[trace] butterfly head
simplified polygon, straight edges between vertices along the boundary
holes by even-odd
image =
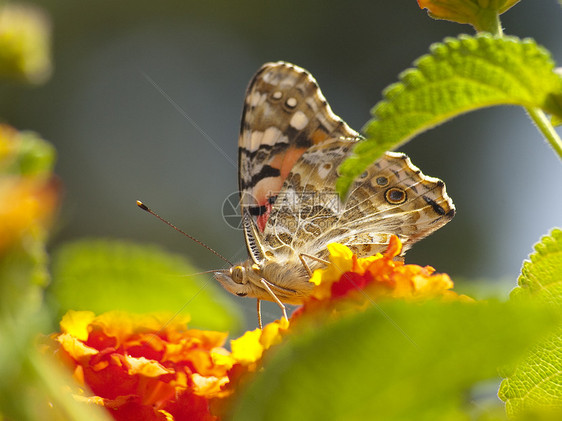
[[[233,266],[229,269],[214,272],[216,279],[226,290],[237,296],[257,298],[263,300],[273,301],[273,293],[276,299],[289,304],[301,304],[304,297],[308,296],[314,285],[308,281],[309,276],[298,258],[294,261],[290,260],[281,264],[266,260],[259,264],[255,263],[252,259],[248,260],[238,265]]]
[[[215,277],[224,288],[231,293],[240,296],[248,296],[255,297],[256,292],[254,287],[255,282],[252,282],[251,277],[259,279],[262,277],[259,273],[259,267],[249,261],[247,261],[237,265],[233,266],[229,269],[218,271],[214,273]]]

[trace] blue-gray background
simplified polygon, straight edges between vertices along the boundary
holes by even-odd
[[[222,203],[237,187],[236,153],[238,128],[245,88],[252,75],[265,61],[288,60],[313,72],[334,111],[357,130],[369,119],[369,110],[381,97],[381,91],[435,42],[460,33],[473,33],[470,26],[430,20],[414,0],[372,1],[173,1],[97,1],[45,0],[39,3],[50,13],[53,22],[54,74],[48,83],[38,88],[14,87],[5,88],[0,99],[0,115],[17,128],[35,130],[55,145],[58,151],[57,172],[66,184],[66,198],[53,245],[86,236],[123,238],[159,244],[190,257],[203,271],[224,266],[220,260],[136,208],[135,199],[141,199],[178,225],[234,261],[246,258],[241,232],[230,228],[222,219]],[[520,108],[500,107],[467,114],[420,136],[402,148],[426,174],[443,178],[459,212],[449,225],[414,247],[407,257],[409,262],[432,265],[456,278],[511,279],[512,284],[533,244],[553,226],[562,225],[562,164]],[[562,10],[555,0],[524,0],[501,18],[507,34],[530,36],[549,49],[558,63],[562,61]],[[184,112],[188,119],[148,81],[150,77]],[[211,145],[207,136],[219,145],[228,159]],[[251,309],[254,301],[242,300]]]

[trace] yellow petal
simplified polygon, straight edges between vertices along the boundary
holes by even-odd
[[[133,375],[138,374],[142,375],[146,377],[158,377],[165,374],[169,374],[174,373],[174,370],[166,368],[156,361],[148,359],[144,357],[133,357],[125,354],[124,358],[127,365],[129,375]]]
[[[347,247],[338,243],[329,243],[327,247],[330,254],[330,260],[331,264],[325,269],[319,269],[314,272],[310,280],[313,283],[318,286],[319,285],[326,282],[338,280],[342,274],[351,270],[353,265],[353,252]]]
[[[194,389],[194,393],[201,396],[207,396],[212,394],[216,394],[220,392],[223,385],[229,382],[228,376],[220,377],[211,376],[205,377],[197,373],[193,373],[191,377],[195,385]]]
[[[238,361],[242,363],[251,363],[260,359],[264,349],[260,342],[261,335],[262,333],[260,329],[256,329],[252,331],[248,331],[241,337],[231,341],[232,356]]]
[[[93,356],[91,355],[96,355],[99,351],[82,343],[75,337],[66,333],[64,333],[59,335],[56,339],[61,345],[64,350],[74,359],[78,361],[84,359],[82,358]]]
[[[237,362],[230,352],[223,348],[218,348],[212,350],[210,354],[213,363],[218,366],[224,367],[228,370]]]
[[[276,344],[281,342],[282,338],[281,332],[289,328],[289,321],[283,318],[279,321],[277,321],[267,324],[263,329],[260,341],[264,349],[268,349],[272,346]]]
[[[62,332],[67,333],[82,341],[87,341],[89,334],[89,327],[91,323],[96,317],[94,313],[90,311],[77,311],[69,310],[63,317],[60,323],[60,325]]]

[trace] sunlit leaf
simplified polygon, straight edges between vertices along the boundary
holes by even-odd
[[[562,117],[562,104],[552,100],[552,95],[562,93],[562,78],[554,70],[554,64],[548,52],[531,40],[521,40],[517,38],[496,38],[489,35],[480,35],[475,37],[464,36],[446,39],[444,43],[434,44],[431,49],[431,53],[417,60],[414,68],[403,72],[398,83],[392,85],[385,90],[384,97],[372,110],[373,119],[366,124],[364,131],[367,139],[356,146],[353,156],[340,166],[341,177],[338,181],[338,190],[343,196],[355,178],[386,151],[394,149],[408,141],[417,134],[436,126],[460,114],[480,108],[495,105],[518,105],[531,108],[540,108],[558,118]]]
[[[556,311],[562,311],[562,230],[558,229],[554,229],[549,235],[542,238],[540,242],[535,245],[535,252],[530,255],[529,260],[524,262],[521,274],[518,281],[519,287],[512,291],[512,296],[515,300],[523,296],[530,296],[548,305]]]
[[[511,362],[522,353],[528,343],[534,341],[551,328],[548,314],[539,307],[524,304],[476,303],[429,303],[425,304],[397,303],[373,306],[365,313],[310,332],[300,332],[283,345],[266,365],[265,370],[249,387],[234,415],[233,420],[278,420],[301,419],[336,420],[466,420],[469,412],[474,410],[466,399],[472,386],[485,379],[493,379],[497,376],[496,367]]]
[[[507,377],[502,383],[499,394],[500,398],[506,402],[506,408],[508,415],[519,416],[523,414],[556,410],[562,417],[562,325],[559,324],[556,331],[531,349],[523,360],[513,368]],[[512,292],[513,299],[518,301],[532,299],[544,304],[546,308],[562,315],[562,230],[554,229],[549,236],[545,236],[535,247],[535,252],[530,255],[530,261],[525,261],[519,281],[519,287]]]

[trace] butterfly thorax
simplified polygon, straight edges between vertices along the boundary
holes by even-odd
[[[295,258],[289,259],[281,263],[271,259],[265,259],[259,263],[255,263],[251,258],[229,269],[214,273],[215,277],[227,291],[239,296],[245,296],[273,302],[273,298],[267,287],[283,302],[291,304],[301,304],[304,298],[309,295],[314,285],[309,282],[309,276],[299,258],[295,256]]]

